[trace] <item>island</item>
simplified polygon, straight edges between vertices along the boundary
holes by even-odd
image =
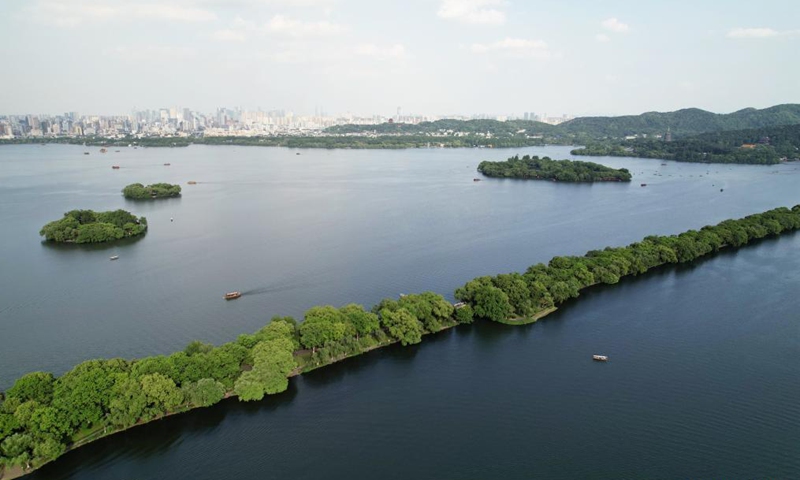
[[[548,157],[542,157],[525,155],[524,157],[514,156],[503,162],[484,161],[479,164],[478,171],[487,177],[547,180],[575,183],[584,182],[631,182],[631,175],[627,169],[614,169],[597,163],[566,160],[553,160]]]
[[[91,210],[73,210],[65,213],[62,219],[50,222],[43,226],[39,233],[48,241],[60,243],[103,243],[144,234],[147,229],[147,221],[145,217],[137,217],[129,212],[120,209],[115,211],[95,212]]]
[[[535,322],[584,290],[598,284],[616,284],[623,277],[640,275],[664,265],[687,263],[725,249],[737,249],[767,237],[800,230],[800,204],[791,208],[779,208],[672,236],[650,236],[628,246],[589,251],[585,256],[554,257],[546,264],[531,265],[525,272],[476,277],[454,292],[459,302],[451,305],[442,295],[431,292],[384,299],[369,310],[356,304],[311,307],[300,324],[291,317],[273,317],[270,323],[253,334],[241,334],[236,340],[217,347],[195,340],[180,352],[137,359],[87,360],[58,377],[46,372],[32,372],[21,377],[0,398],[0,479],[22,476],[67,452],[108,435],[190,409],[206,407],[233,396],[242,401],[256,401],[288,389],[288,378],[391,344],[410,345],[420,343],[425,336],[480,319],[515,325]]]
[[[125,198],[136,200],[145,200],[178,197],[181,195],[181,187],[178,185],[174,185],[166,183],[157,183],[145,186],[140,183],[135,183],[126,186],[122,191]]]

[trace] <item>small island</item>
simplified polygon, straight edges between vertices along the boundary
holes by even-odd
[[[147,221],[145,217],[137,217],[129,212],[120,209],[115,211],[97,212],[90,210],[73,210],[64,214],[64,218],[47,223],[38,233],[48,241],[60,243],[102,243],[140,235],[145,233],[147,229]]]
[[[548,157],[542,157],[525,155],[524,157],[514,156],[503,162],[496,162],[484,161],[479,164],[478,171],[487,177],[548,180],[573,183],[594,182],[626,182],[631,181],[631,175],[627,169],[613,169],[600,164],[588,162],[565,160],[553,160]]]
[[[166,198],[177,197],[181,195],[181,187],[178,185],[174,185],[166,183],[158,183],[145,186],[140,183],[135,183],[126,186],[122,191],[125,198],[136,200],[145,200]]]

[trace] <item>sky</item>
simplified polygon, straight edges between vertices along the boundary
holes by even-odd
[[[620,115],[694,107],[724,113],[746,108],[800,102],[800,0],[674,0],[670,1],[574,0],[0,0],[0,114],[81,112],[87,114],[126,114],[133,110],[176,106],[209,113],[218,107],[292,111],[298,114],[313,114],[318,107],[330,114],[394,115],[400,106],[404,115],[523,114]]]

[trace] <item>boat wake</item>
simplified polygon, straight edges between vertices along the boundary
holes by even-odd
[[[241,291],[242,296],[253,295],[258,295],[281,292],[295,289],[308,287],[314,284],[309,282],[307,283],[286,284],[264,287],[256,288],[248,290]]]

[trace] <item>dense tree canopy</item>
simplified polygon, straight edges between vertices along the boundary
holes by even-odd
[[[158,183],[145,186],[140,183],[135,183],[126,186],[122,191],[125,198],[139,200],[159,199],[162,198],[177,197],[181,195],[181,187],[178,185],[174,185],[166,183]]]
[[[598,143],[591,143],[584,147],[571,151],[576,155],[601,156],[615,156],[653,158],[698,163],[772,164],[776,164],[784,160],[800,159],[800,125],[708,133],[674,140],[669,142],[658,139],[640,139],[620,141],[606,141]]]
[[[113,211],[97,212],[90,210],[73,210],[64,214],[64,218],[49,223],[42,227],[39,234],[49,241],[64,243],[102,243],[143,234],[147,229],[147,220],[143,217],[137,217],[122,209]]]
[[[475,316],[499,322],[534,319],[536,315],[579,295],[581,289],[600,283],[615,284],[624,276],[642,274],[653,268],[667,264],[690,262],[700,257],[727,247],[739,247],[769,235],[800,229],[800,205],[791,208],[780,208],[736,220],[727,220],[715,226],[706,226],[698,231],[692,230],[674,236],[650,236],[629,246],[590,251],[583,257],[555,257],[547,264],[538,264],[530,267],[522,274],[515,273],[481,277],[472,280],[455,291],[455,297],[471,306]]]
[[[547,157],[540,158],[535,156],[526,155],[520,159],[519,156],[511,157],[507,161],[499,162],[484,161],[479,164],[478,171],[489,177],[550,180],[569,182],[631,181],[631,175],[627,169],[614,169],[596,163],[566,160],[553,160]]]

